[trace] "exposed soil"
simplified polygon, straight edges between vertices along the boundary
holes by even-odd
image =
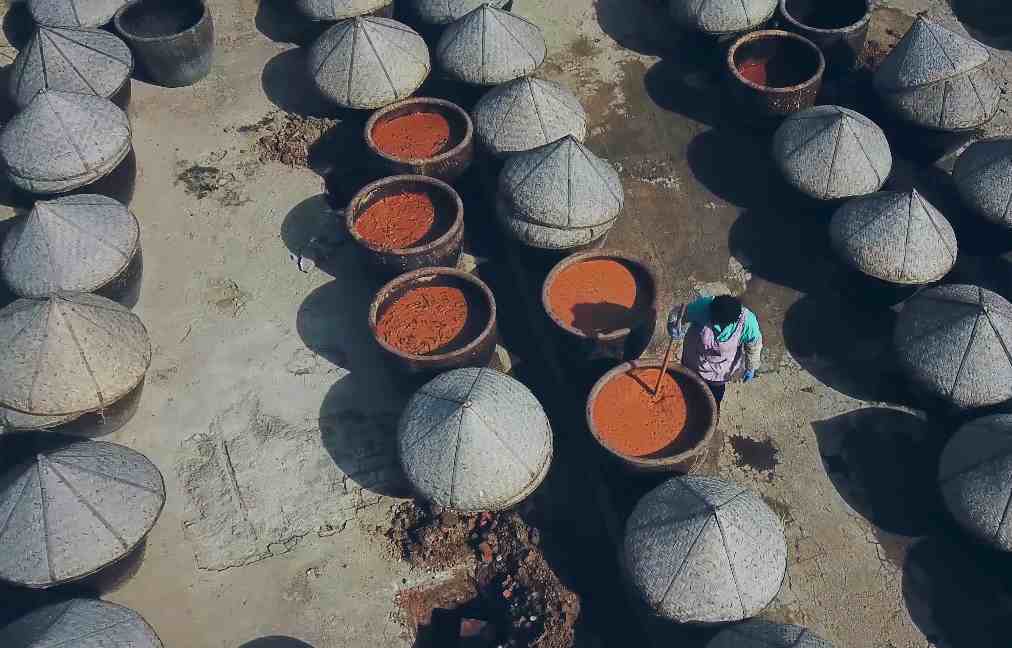
[[[287,113],[273,113],[255,124],[239,128],[240,132],[260,131],[256,146],[258,158],[262,162],[279,162],[288,166],[309,167],[312,149],[338,122],[332,119],[308,117]]]
[[[541,648],[570,648],[574,641],[574,628],[580,613],[580,598],[563,585],[540,549],[540,530],[529,526],[517,512],[488,513],[461,515],[445,511],[438,511],[426,504],[407,502],[396,507],[391,528],[387,533],[393,552],[414,566],[429,569],[444,569],[473,559],[475,565],[472,577],[478,593],[474,599],[458,607],[455,601],[468,588],[457,586],[450,587],[454,596],[446,596],[445,588],[430,589],[429,602],[435,606],[455,606],[455,614],[449,615],[451,623],[459,623],[460,618],[473,618],[488,621],[495,631],[494,645],[510,648],[537,646]],[[437,615],[419,603],[418,596],[402,595],[398,598],[412,620],[423,625],[427,611],[432,625],[437,623]],[[418,647],[453,648],[453,643],[434,643],[434,639],[445,635],[436,630],[419,633]]]
[[[556,276],[549,289],[549,301],[552,311],[565,323],[587,334],[606,333],[620,329],[634,326],[643,320],[645,303],[650,297],[641,293],[636,275],[625,263],[611,259],[591,259],[569,266]]]
[[[446,286],[426,286],[412,289],[395,300],[382,314],[377,324],[377,333],[385,342],[402,351],[416,355],[426,355],[443,351],[466,344],[476,336],[473,326],[467,324],[475,319],[469,315],[471,309],[464,291],[458,288]]]
[[[372,131],[373,140],[378,148],[385,153],[402,160],[414,160],[431,158],[444,153],[451,145],[451,124],[441,113],[419,112],[400,116],[376,125]]]
[[[659,369],[638,369],[617,376],[604,386],[598,394],[593,411],[593,419],[603,441],[614,450],[624,455],[638,457],[648,456],[671,446],[685,429],[687,420],[687,409],[685,397],[680,386],[670,373],[666,373],[661,385],[661,396],[655,399],[654,390],[659,373]]]
[[[386,250],[412,248],[426,242],[436,222],[436,208],[430,194],[420,191],[398,193],[384,197],[369,205],[355,222],[356,233],[375,247]]]

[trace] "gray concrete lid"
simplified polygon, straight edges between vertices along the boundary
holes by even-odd
[[[892,92],[914,88],[947,80],[987,64],[991,57],[987,48],[977,41],[949,30],[920,16],[896,46],[882,62],[874,76],[875,87],[881,91]]]
[[[497,202],[500,218],[513,219],[557,229],[581,229],[613,222],[622,210],[624,202],[624,193],[618,172],[605,160],[598,157],[570,134],[561,139],[530,151],[519,153],[507,159],[498,180],[499,198]]]
[[[9,459],[0,475],[0,519],[7,521],[0,529],[0,579],[23,586],[45,588],[86,577],[122,558],[141,542],[156,522],[166,501],[163,477],[154,464],[143,455],[124,446],[106,442],[81,439],[55,433],[42,434],[27,432],[3,436],[3,443]]]
[[[679,623],[721,623],[742,620],[756,615],[777,596],[786,572],[787,550],[783,525],[779,517],[754,492],[729,481],[707,476],[685,476],[669,480],[648,493],[640,500],[627,521],[624,543],[624,563],[632,583],[641,596],[657,614]]]
[[[414,13],[424,22],[437,25],[448,24],[461,18],[483,4],[487,4],[498,9],[503,9],[510,0],[403,0],[411,6]]]
[[[670,12],[675,21],[685,28],[710,34],[726,34],[751,30],[760,26],[772,17],[776,10],[778,0],[670,0]]]
[[[787,182],[805,194],[820,200],[830,200],[872,193],[880,189],[890,174],[892,166],[892,154],[884,132],[872,121],[860,113],[838,106],[824,105],[810,108],[788,117],[774,133],[772,150],[774,159]]]
[[[309,71],[316,85],[323,94],[340,106],[356,109],[376,109],[410,96],[425,80],[431,69],[429,51],[422,37],[408,26],[391,19],[370,17],[341,21],[326,31],[310,48],[308,59]]]
[[[496,155],[503,155],[530,150],[555,141],[567,135],[571,135],[581,142],[585,139],[587,130],[587,116],[578,99],[570,91],[560,84],[531,77],[523,77],[490,90],[477,103],[472,113],[477,140],[486,150]]]
[[[706,648],[833,648],[831,643],[817,636],[805,627],[789,624],[784,624],[758,619],[754,619],[725,628],[707,644]]]
[[[939,484],[945,505],[957,522],[978,538],[1004,551],[1012,551],[1012,436],[1012,414],[999,414],[978,419],[963,425],[949,441],[942,453],[939,465]]]
[[[908,300],[898,317],[894,334],[894,344],[900,366],[913,380],[930,393],[963,409],[998,404],[1012,397],[1012,357],[1009,352],[1012,347],[1012,304],[993,292],[973,285],[946,285],[925,290]]]
[[[953,170],[953,180],[964,203],[973,209],[987,220],[1008,227],[1012,227],[1012,138],[992,138],[976,142],[969,147],[958,157]]]
[[[147,331],[139,318],[123,306],[106,298],[86,293],[60,293],[46,299],[19,299],[0,311],[0,405],[35,415],[60,415],[99,411],[119,400],[137,386],[143,379],[151,359],[151,346]]]
[[[295,5],[298,11],[310,19],[318,21],[337,21],[369,14],[392,4],[393,0],[296,0]]]
[[[13,226],[0,248],[0,274],[16,295],[24,297],[46,297],[57,292],[90,292],[105,286],[123,272],[138,251],[140,230],[137,219],[126,207],[114,199],[100,195],[79,194],[36,203],[29,214]]]
[[[118,10],[130,0],[27,0],[28,9],[35,22],[41,25],[64,27],[100,27],[110,22]]]
[[[133,67],[133,58],[129,47],[115,35],[104,30],[92,29],[62,28],[40,26],[26,46],[19,52],[12,66],[8,89],[10,97],[21,108],[27,106],[39,91],[46,89],[96,95],[109,99],[129,80]]]
[[[75,598],[43,606],[21,617],[0,630],[0,644],[8,648],[39,648],[63,646],[70,648],[162,648],[162,643],[149,625],[137,612],[119,605],[94,599]]]
[[[108,99],[91,95],[48,90],[38,93],[28,106],[7,123],[0,134],[0,155],[7,166],[7,174],[13,184],[26,191],[38,193],[62,193],[84,186],[110,173],[128,155],[131,144],[131,130],[126,114]]]
[[[400,462],[409,481],[422,497],[440,506],[462,512],[496,511],[515,505],[534,491],[547,474],[553,451],[553,439],[550,423],[540,403],[523,384],[498,371],[482,368],[463,368],[442,374],[423,386],[408,403],[398,424],[398,447]]]
[[[27,414],[6,408],[0,407],[0,433],[28,430],[44,430],[53,428],[76,419],[79,415],[41,416]]]
[[[547,55],[547,46],[541,28],[522,17],[487,4],[483,4],[445,28],[436,48],[435,57],[442,70],[451,78],[475,85],[498,85],[532,73],[538,69]]]
[[[955,264],[958,253],[956,236],[950,222],[915,189],[908,192],[879,192],[851,199],[838,209],[832,219],[829,231],[832,245],[844,261],[866,274],[885,281],[900,284],[926,284],[939,280],[949,272]]]

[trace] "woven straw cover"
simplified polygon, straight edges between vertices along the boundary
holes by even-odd
[[[410,400],[399,422],[398,443],[400,462],[409,481],[422,497],[442,507],[462,512],[496,511],[515,505],[531,494],[546,476],[551,462],[553,447],[552,431],[546,414],[533,394],[521,383],[498,371],[481,368],[465,368],[444,373],[423,386]]]
[[[413,13],[419,17],[425,23],[437,25],[443,25],[448,24],[461,18],[481,5],[486,3],[497,9],[503,9],[510,0],[402,0],[412,8]]]
[[[751,30],[760,26],[771,18],[776,10],[777,0],[671,0],[670,5],[671,14],[675,21],[684,28],[708,34],[719,35]]]
[[[420,35],[402,23],[390,19],[369,17],[345,20],[328,29],[310,49],[308,60],[310,73],[321,92],[340,106],[356,109],[372,109],[379,108],[409,96],[424,82],[431,69],[428,48]]]
[[[973,129],[989,121],[996,113],[1001,92],[996,80],[988,68],[990,54],[982,44],[931,22],[922,16],[917,19],[911,28],[882,63],[874,77],[874,86],[888,107],[901,118],[923,127],[946,131]]]
[[[885,281],[900,284],[927,284],[941,279],[953,268],[958,254],[955,232],[946,218],[916,191],[906,192],[880,192],[850,200],[836,211],[830,225],[830,239],[834,248],[844,261],[866,274]]]
[[[59,602],[36,609],[0,630],[0,644],[8,648],[162,648],[162,644],[152,629],[140,615],[131,609],[99,600],[78,598]]]
[[[517,15],[484,4],[446,28],[441,37],[436,48],[435,57],[442,70],[451,78],[475,85],[497,85],[533,73],[543,63],[547,53],[547,47],[541,29],[533,23]]]
[[[892,155],[885,134],[874,122],[857,112],[837,106],[826,105],[810,108],[788,117],[774,134],[772,151],[774,159],[787,182],[806,195],[822,200],[830,200],[868,194],[879,190],[889,176],[892,165]]]
[[[998,404],[1012,397],[1012,357],[1008,354],[1012,346],[1012,304],[993,292],[971,285],[947,285],[926,290],[907,301],[897,320],[894,339],[899,364],[912,380],[930,393],[963,409]]]
[[[7,522],[0,529],[0,579],[26,587],[45,588],[86,577],[122,558],[141,542],[156,522],[166,499],[162,474],[145,456],[124,446],[105,442],[79,439],[59,434],[22,433],[4,436],[2,442],[11,459],[0,474],[0,519]]]
[[[960,525],[979,539],[1003,551],[1012,551],[1012,454],[1012,415],[1005,414],[985,417],[968,423],[961,427],[948,443],[941,456],[939,468],[939,484],[945,506]]]
[[[58,28],[41,26],[35,33],[27,45],[19,52],[12,66],[8,88],[10,96],[18,107],[25,108],[39,91],[46,89],[95,95],[109,99],[129,80],[133,67],[133,58],[128,46],[116,36],[104,30],[90,29]]]
[[[723,630],[708,643],[706,648],[833,648],[831,643],[815,635],[809,630],[800,626],[755,619],[731,626]]]
[[[614,224],[623,207],[624,193],[618,173],[608,162],[596,156],[572,136],[568,135],[562,139],[531,151],[517,154],[506,160],[498,184],[497,214],[502,225],[515,238],[533,247],[555,249],[564,249],[589,243],[604,235]]]
[[[393,0],[295,0],[296,9],[310,19],[318,21],[337,21],[352,18],[369,14],[392,4]]]
[[[636,590],[657,614],[680,623],[721,623],[742,620],[756,615],[776,597],[786,573],[787,549],[782,521],[755,493],[736,484],[715,477],[686,476],[672,479],[655,488],[642,498],[628,519],[624,543],[625,567]]]
[[[562,85],[530,77],[524,77],[495,88],[484,95],[476,104],[472,114],[477,139],[486,151],[498,156],[530,150],[551,143],[569,134],[581,142],[585,139],[587,130],[587,116],[578,99]]]
[[[41,25],[61,27],[100,27],[111,21],[117,11],[129,1],[127,0],[27,0],[27,5],[30,13],[35,22]]]
[[[82,293],[60,293],[47,299],[19,299],[0,311],[0,405],[35,415],[60,415],[99,411],[119,400],[141,383],[151,360],[151,347],[147,331],[138,317],[123,306],[103,297]]]
[[[53,428],[76,419],[79,415],[45,416],[39,416],[26,414],[5,408],[0,408],[0,433],[28,430],[45,430]]]
[[[54,91],[39,92],[24,110],[18,113],[0,132],[0,154],[7,166],[7,174],[13,184],[27,191],[37,193],[64,193],[91,183],[110,173],[129,153],[131,145],[131,130],[126,114],[109,100],[92,95]]]
[[[0,249],[0,273],[16,295],[27,297],[46,297],[57,292],[89,292],[102,288],[124,271],[139,249],[139,224],[133,214],[123,205],[114,199],[100,195],[80,194],[36,203],[29,215],[12,228]]]
[[[987,220],[997,224],[1012,228],[1012,138],[994,138],[976,142],[965,150],[956,161],[953,171],[954,182],[964,203]]]

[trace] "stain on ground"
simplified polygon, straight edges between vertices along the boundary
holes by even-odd
[[[772,474],[778,464],[778,450],[770,439],[759,441],[744,436],[731,436],[729,439],[733,449],[737,456],[735,463],[740,467],[749,467],[761,473]]]
[[[786,503],[771,497],[763,496],[763,499],[766,503],[781,519],[785,527],[789,526],[795,522],[790,508]]]
[[[187,193],[195,196],[199,199],[203,199],[218,189],[222,173],[219,168],[195,164],[181,171],[177,176],[176,184],[183,184]]]

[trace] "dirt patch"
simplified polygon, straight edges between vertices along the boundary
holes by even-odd
[[[268,115],[256,123],[238,128],[239,133],[257,133],[256,153],[260,162],[278,162],[293,167],[309,167],[313,148],[338,122],[333,119],[308,117],[282,112],[276,112]]]
[[[580,613],[580,598],[562,584],[540,549],[540,531],[530,526],[515,512],[462,515],[446,511],[438,511],[423,504],[408,502],[395,507],[393,523],[387,534],[393,552],[414,566],[429,569],[443,569],[469,562],[477,595],[461,605],[437,591],[427,598],[433,605],[427,610],[419,610],[418,596],[403,593],[398,599],[408,616],[422,623],[428,617],[430,625],[449,623],[456,630],[463,618],[486,620],[495,630],[495,646],[515,648],[537,645],[542,648],[570,648],[574,641],[574,628]],[[455,644],[433,643],[436,637],[446,637],[445,628],[419,628],[417,645],[450,648]],[[462,585],[448,590],[458,598]]]
[[[177,176],[176,184],[183,184],[187,193],[195,196],[199,199],[205,198],[219,188],[222,175],[221,169],[214,167],[195,164],[182,170]]]
[[[729,440],[737,456],[736,465],[740,467],[750,467],[761,473],[771,474],[778,464],[778,456],[779,452],[770,439],[759,441],[744,436],[732,436]]]

